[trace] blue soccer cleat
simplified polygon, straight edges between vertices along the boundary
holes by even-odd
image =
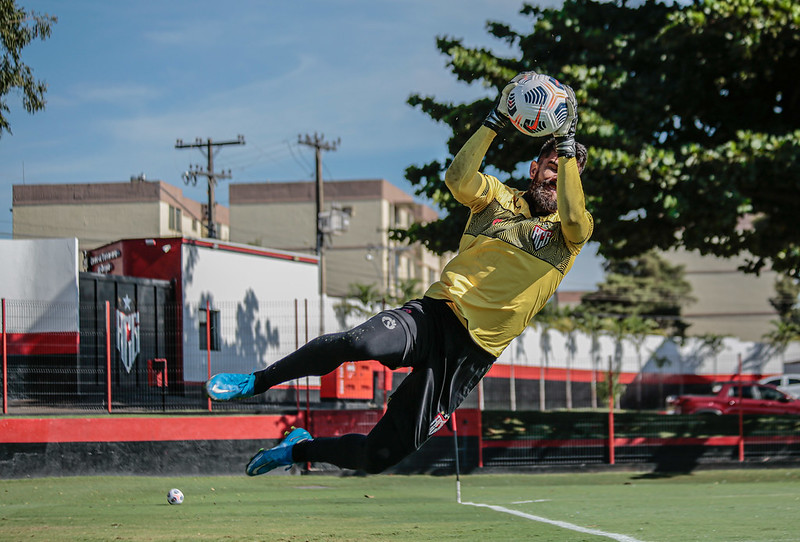
[[[309,432],[301,428],[294,428],[289,432],[281,443],[268,450],[261,449],[255,454],[246,467],[246,474],[250,476],[255,476],[264,474],[280,466],[291,466],[294,462],[292,458],[292,450],[295,444],[300,442],[314,440]]]
[[[250,397],[254,395],[255,374],[220,373],[210,378],[205,384],[205,391],[208,397],[216,401],[227,401],[235,399],[241,399]]]

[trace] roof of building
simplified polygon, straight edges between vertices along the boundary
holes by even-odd
[[[326,201],[344,200],[354,201],[385,200],[396,205],[407,205],[412,208],[416,220],[420,222],[429,222],[438,219],[438,212],[428,205],[416,203],[411,195],[384,179],[323,181],[323,196]],[[290,182],[230,183],[229,188],[229,201],[231,205],[275,203],[297,203],[314,201],[316,197],[316,183],[312,181]]]
[[[77,184],[37,184],[13,186],[13,206],[60,204],[92,204],[115,203],[158,202],[163,201],[187,211],[190,216],[203,217],[206,205],[185,197],[181,189],[170,184],[159,180],[152,181],[133,179],[129,182],[85,183]],[[216,221],[225,224],[229,223],[229,208],[216,203]]]
[[[311,181],[295,182],[231,183],[229,187],[230,204],[255,203],[302,202],[315,200],[316,194],[316,183]],[[323,191],[325,200],[342,199],[357,200],[384,199],[393,203],[413,203],[413,197],[384,179],[360,180],[328,181],[323,182]]]

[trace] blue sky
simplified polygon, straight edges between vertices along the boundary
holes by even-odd
[[[222,148],[215,158],[215,169],[231,169],[232,177],[217,188],[218,202],[228,205],[227,183],[308,180],[314,178],[313,150],[297,144],[298,135],[321,133],[329,140],[342,139],[337,151],[324,153],[325,180],[384,178],[412,194],[404,169],[446,157],[447,129],[405,103],[411,93],[434,96],[441,101],[468,102],[493,92],[478,85],[461,84],[446,70],[446,59],[435,47],[436,36],[463,38],[468,45],[486,47],[501,55],[515,54],[485,32],[486,20],[501,21],[523,31],[530,20],[519,15],[522,0],[402,0],[219,1],[201,0],[106,2],[99,0],[17,0],[26,9],[59,17],[50,39],[32,44],[23,51],[23,59],[48,86],[46,110],[29,116],[17,96],[9,95],[11,134],[0,138],[0,237],[10,237],[12,184],[123,182],[138,174],[180,186],[186,196],[204,202],[205,188],[184,185],[180,175],[192,164],[205,164],[200,151],[175,149],[176,139],[230,140],[244,134],[246,145]],[[565,289],[591,289],[599,278],[599,260],[583,254],[566,280]]]

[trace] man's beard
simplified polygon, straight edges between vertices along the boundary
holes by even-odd
[[[557,197],[556,193],[546,189],[544,184],[542,183],[531,187],[529,190],[530,199],[531,199],[537,211],[543,211],[549,213],[547,214],[554,213],[557,209]]]

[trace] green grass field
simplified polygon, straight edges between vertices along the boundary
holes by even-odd
[[[377,540],[407,541],[447,540],[622,541],[800,541],[800,470],[761,469],[757,470],[701,471],[686,475],[664,476],[620,472],[606,473],[511,475],[474,475],[462,477],[462,501],[501,507],[496,509],[456,503],[455,477],[405,476],[337,477],[332,476],[192,477],[170,478],[144,477],[76,477],[0,481],[0,540],[197,540],[354,541]],[[181,488],[187,497],[183,505],[169,506],[165,495],[171,487]],[[509,512],[527,514],[522,518]]]

